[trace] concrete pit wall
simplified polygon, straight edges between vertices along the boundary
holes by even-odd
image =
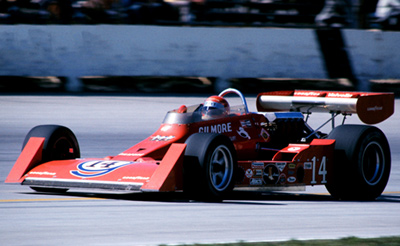
[[[195,76],[216,77],[224,79],[243,77],[294,78],[328,78],[324,59],[314,30],[308,29],[239,28],[229,27],[180,27],[158,26],[116,25],[1,25],[0,29],[0,76],[61,76],[69,78],[68,89],[73,90],[80,90],[79,77],[86,76]],[[400,32],[391,32],[356,30],[342,30],[347,52],[356,78],[363,80],[377,79],[400,78]]]

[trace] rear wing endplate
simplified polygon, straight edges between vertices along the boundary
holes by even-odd
[[[295,111],[304,113],[321,112],[349,114],[357,114],[361,121],[367,124],[376,124],[385,120],[394,113],[394,93],[380,93],[358,92],[326,91],[293,90],[291,91],[281,91],[260,93],[257,97],[257,110],[261,112],[286,111]]]

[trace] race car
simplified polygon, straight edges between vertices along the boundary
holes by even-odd
[[[34,127],[26,136],[21,154],[6,179],[6,183],[20,183],[39,191],[66,191],[72,188],[85,188],[148,192],[185,192],[195,199],[222,199],[233,190],[253,191],[296,189],[303,188],[308,185],[324,185],[334,198],[345,200],[372,200],[381,195],[388,181],[391,165],[390,147],[383,131],[371,125],[384,121],[394,113],[394,93],[388,93],[296,90],[259,93],[256,100],[257,112],[250,112],[245,98],[241,92],[235,89],[229,88],[197,105],[188,106],[184,105],[167,113],[164,120],[158,130],[147,138],[115,156],[107,156],[103,158],[81,158],[78,142],[73,132],[66,127],[57,125],[42,125]],[[325,112],[330,114],[329,120],[316,130],[312,129],[307,122],[314,112]],[[364,124],[354,125],[345,124],[346,117],[356,113]],[[239,97],[239,105],[230,105],[228,94]],[[332,122],[332,130],[328,133],[320,132],[321,127]],[[343,123],[335,127],[335,118],[339,115],[343,115]]]

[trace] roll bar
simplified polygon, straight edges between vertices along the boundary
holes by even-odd
[[[231,93],[236,94],[240,97],[245,108],[245,112],[246,114],[249,113],[249,112],[246,100],[242,93],[239,90],[231,88],[228,88],[221,92],[218,96],[223,97],[226,95]]]

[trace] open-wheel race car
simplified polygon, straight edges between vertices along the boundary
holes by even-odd
[[[184,191],[196,199],[220,199],[233,190],[277,190],[302,187],[309,185],[325,185],[332,196],[338,199],[355,200],[372,200],[381,195],[388,181],[391,165],[391,158],[389,144],[383,132],[372,125],[383,121],[394,113],[394,93],[377,93],[297,90],[260,93],[256,100],[257,112],[249,112],[246,100],[242,93],[235,89],[226,89],[217,96],[211,96],[201,104],[190,106],[183,105],[177,109],[168,112],[159,129],[147,138],[117,155],[103,158],[81,158],[78,142],[72,131],[64,126],[54,125],[42,125],[34,127],[27,135],[23,144],[23,150],[6,179],[6,183],[20,183],[39,191],[65,191],[72,188],[95,188],[115,190],[150,192],[163,192]],[[307,123],[309,116],[314,112],[325,112],[331,114],[328,121],[316,130],[312,129]],[[354,125],[345,124],[346,115],[356,114],[364,124]],[[239,105],[229,106],[226,94],[236,94],[240,99]],[[318,131],[328,122],[332,122],[332,132],[326,133]],[[343,115],[343,123],[336,127],[334,119],[339,115]]]

